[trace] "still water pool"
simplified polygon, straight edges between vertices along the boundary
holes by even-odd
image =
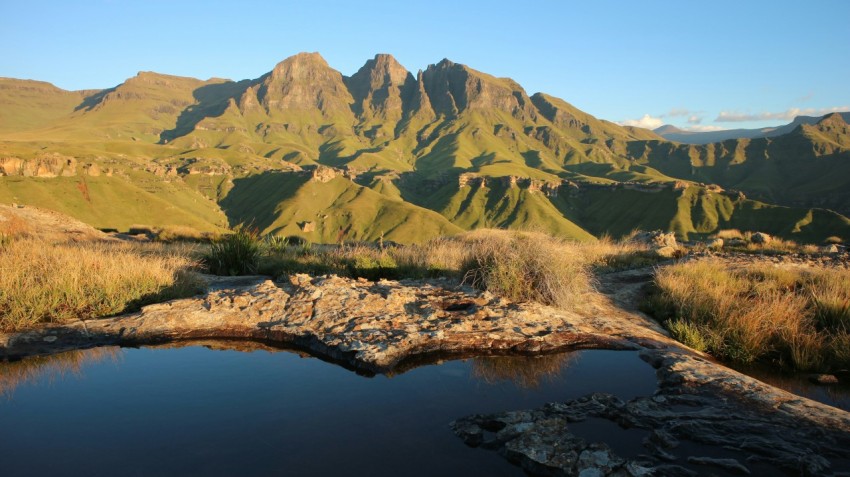
[[[363,377],[330,363],[291,352],[212,350],[198,345],[179,348],[103,348],[0,364],[0,467],[4,476],[56,475],[386,475],[524,475],[495,452],[469,448],[449,430],[448,422],[467,415],[538,407],[547,402],[577,398],[593,392],[609,392],[624,399],[653,394],[656,384],[654,370],[633,352],[592,350],[538,357],[496,357],[456,360],[419,367],[397,376]]]

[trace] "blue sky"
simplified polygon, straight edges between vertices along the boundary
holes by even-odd
[[[349,76],[377,52],[391,53],[413,73],[445,57],[494,75],[514,78],[531,93],[541,91],[560,97],[599,118],[651,127],[666,123],[698,129],[758,127],[787,123],[797,114],[823,114],[831,110],[850,110],[850,1],[586,1],[379,1],[227,2],[219,1],[103,0],[81,1],[0,0],[0,76],[45,80],[67,89],[110,88],[141,70],[196,77],[255,78],[272,69],[277,62],[300,51],[319,51],[334,68]]]

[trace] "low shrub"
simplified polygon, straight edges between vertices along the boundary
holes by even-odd
[[[208,251],[203,256],[203,262],[211,274],[231,276],[257,274],[261,258],[264,252],[264,248],[257,232],[246,229],[239,229],[234,232],[222,237],[211,244]]]

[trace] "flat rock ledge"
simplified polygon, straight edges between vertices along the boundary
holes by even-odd
[[[597,394],[566,403],[551,403],[537,409],[465,417],[452,424],[454,430],[467,444],[496,450],[534,475],[710,475],[783,474],[792,475],[850,475],[850,413],[787,393],[707,360],[664,335],[655,323],[617,303],[600,301],[578,313],[531,303],[516,303],[443,280],[374,282],[329,276],[296,275],[278,283],[263,277],[212,279],[206,295],[147,306],[139,312],[111,318],[83,321],[12,334],[0,334],[0,359],[13,359],[105,345],[131,346],[232,339],[300,349],[366,374],[400,372],[419,361],[451,355],[536,354],[584,348],[598,348],[640,351],[642,358],[656,369],[659,385],[655,394],[624,402],[613,396]],[[646,431],[639,456],[620,456],[604,443],[587,442],[571,431],[575,424],[590,418],[607,419],[623,427]]]
[[[657,333],[648,333],[635,323],[586,320],[579,315],[532,303],[513,303],[488,293],[451,285],[449,281],[368,281],[329,276],[315,278],[307,275],[293,275],[287,283],[261,278],[212,282],[209,294],[144,307],[140,312],[113,318],[82,321],[15,334],[0,335],[0,358],[14,359],[26,356],[50,354],[70,349],[107,345],[142,345],[193,339],[250,339],[302,348],[357,370],[369,373],[390,372],[403,360],[430,355],[481,353],[541,353],[580,348],[637,349],[667,338]]]

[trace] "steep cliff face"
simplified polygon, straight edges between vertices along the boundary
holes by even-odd
[[[257,90],[257,98],[267,111],[319,111],[324,115],[330,115],[349,112],[354,100],[345,85],[341,74],[330,67],[318,53],[301,53],[285,60],[278,64],[265,79]]]
[[[393,56],[386,54],[380,54],[369,60],[353,75],[345,81],[354,99],[353,110],[360,117],[397,121],[410,109],[410,104],[416,89],[416,79]]]
[[[427,68],[423,75],[425,89],[436,113],[446,116],[455,116],[465,111],[481,111],[496,110],[505,112],[515,117],[532,120],[536,119],[537,112],[524,90],[511,79],[496,78],[463,65],[454,63],[446,58],[440,62]]]

